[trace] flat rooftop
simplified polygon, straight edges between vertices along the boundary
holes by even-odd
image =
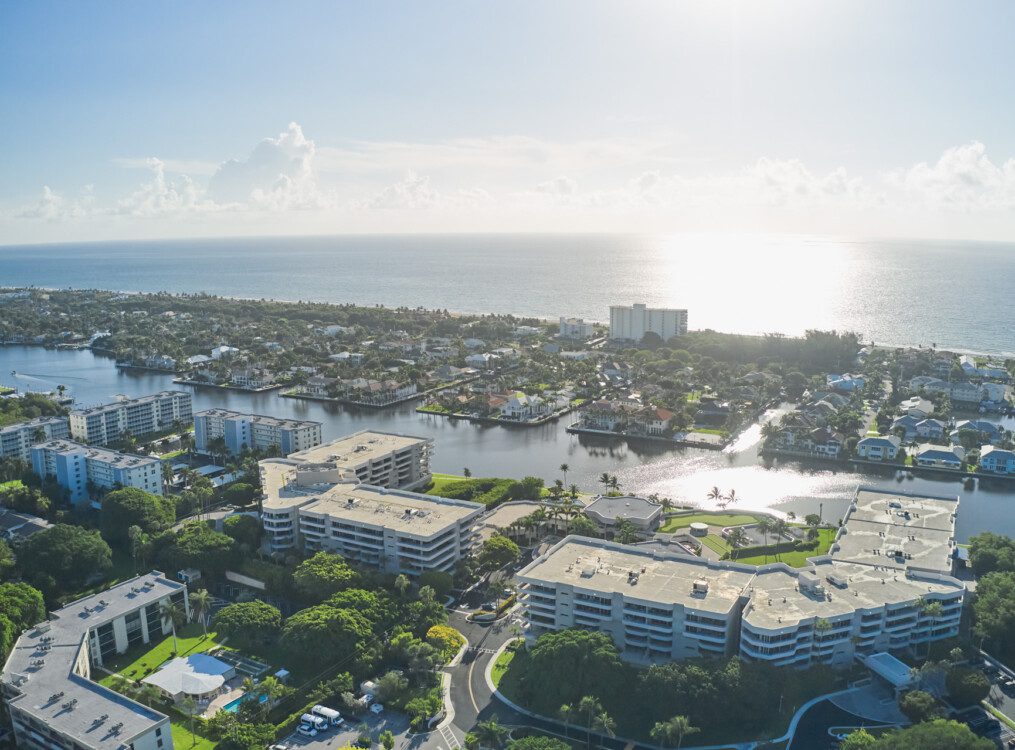
[[[312,426],[322,426],[320,422],[309,420],[301,420],[273,417],[273,416],[239,412],[226,409],[215,408],[195,413],[195,418],[204,416],[209,417],[216,417],[224,419],[246,419],[253,423],[262,424],[288,429],[295,429]]]
[[[599,496],[586,507],[586,511],[591,512],[606,520],[614,521],[623,518],[641,520],[647,522],[656,514],[661,512],[661,506],[647,499],[635,496]]]
[[[59,439],[61,440],[53,440],[40,444],[34,447],[41,447],[59,454],[70,454],[83,452],[88,459],[100,460],[118,468],[127,468],[155,463],[160,464],[160,459],[151,457],[122,453],[106,448],[86,445],[72,441]]]
[[[760,569],[751,584],[751,602],[745,610],[744,619],[748,624],[767,629],[796,627],[799,621],[814,618],[832,619],[851,615],[858,609],[876,609],[888,604],[909,602],[928,594],[953,594],[962,592],[962,584],[955,580],[931,575],[925,578],[907,575],[905,570],[834,560],[821,561],[811,568],[788,569],[784,566],[766,566]],[[800,574],[813,573],[821,587],[820,591],[810,591],[800,585]],[[827,579],[832,575],[840,585],[835,585]]]
[[[680,604],[689,609],[725,615],[732,611],[754,577],[754,566],[712,562],[688,556],[663,554],[657,551],[581,537],[570,536],[518,573],[519,579],[564,584],[593,593],[620,593],[627,600],[638,600],[667,607]],[[703,594],[693,592],[694,582],[704,579],[708,584],[708,591]],[[638,575],[637,583],[631,584],[628,577],[631,572]]]
[[[422,537],[429,537],[442,533],[454,524],[481,513],[485,506],[476,503],[366,485],[343,484],[335,486],[301,509],[302,514],[316,514],[333,518],[338,518],[360,525],[389,529],[397,533],[406,533]]]
[[[110,403],[82,409],[74,409],[70,413],[76,415],[87,415],[120,408],[126,406],[135,405],[158,401],[166,398],[179,397],[184,397],[191,398],[188,392],[180,390],[173,390],[171,391],[164,391],[157,393],[135,398],[123,399]]]
[[[0,433],[4,433],[17,432],[26,429],[32,429],[48,425],[57,424],[62,422],[67,423],[67,416],[45,416],[43,417],[38,417],[28,420],[11,424],[0,428]]]
[[[954,545],[954,530],[959,498],[947,498],[882,491],[861,487],[856,495],[831,554],[837,559],[902,569],[913,567],[943,573],[951,572]]]
[[[301,451],[290,454],[287,458],[306,463],[334,463],[339,466],[355,466],[381,458],[393,452],[421,445],[428,445],[432,443],[432,439],[375,431],[362,431]]]
[[[24,633],[18,640],[5,666],[1,679],[22,694],[11,701],[13,705],[82,745],[100,750],[118,750],[139,734],[147,731],[167,717],[73,672],[79,651],[87,645],[86,640],[89,630],[183,589],[183,585],[168,580],[159,572],[154,572],[126,581],[98,594],[80,599],[51,614],[49,620]],[[119,724],[121,728],[115,734],[113,728]]]

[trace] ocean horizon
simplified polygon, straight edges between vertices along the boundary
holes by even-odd
[[[1015,338],[1005,322],[1015,317],[1015,244],[913,240],[856,240],[795,236],[722,237],[585,234],[458,234],[454,235],[346,235],[299,237],[251,237],[70,243],[0,246],[0,285],[60,288],[96,288],[130,292],[206,293],[226,297],[440,309],[467,314],[497,313],[554,320],[560,315],[607,321],[609,305],[644,302],[652,306],[688,308],[690,328],[749,334],[802,335],[807,329],[850,330],[879,345],[931,347],[1015,357]]]

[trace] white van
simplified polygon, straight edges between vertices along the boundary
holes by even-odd
[[[319,731],[324,731],[328,729],[329,725],[328,720],[321,716],[316,715],[312,713],[306,713],[301,716],[300,721],[304,724],[311,726]]]
[[[322,705],[316,705],[311,709],[311,713],[324,719],[329,722],[332,727],[341,727],[344,723],[340,713],[336,710]]]

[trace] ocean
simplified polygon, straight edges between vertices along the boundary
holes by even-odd
[[[851,330],[878,344],[925,346],[1015,356],[1015,245],[995,243],[849,240],[814,237],[728,237],[609,235],[376,235],[286,238],[246,238],[87,243],[0,247],[0,285],[115,289],[123,291],[205,292],[225,296],[436,308],[468,313],[510,313],[554,319],[563,315],[605,322],[609,305],[639,302],[689,309],[689,327],[732,332],[801,334],[808,329]]]

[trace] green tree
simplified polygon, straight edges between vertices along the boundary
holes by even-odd
[[[238,560],[236,544],[231,537],[213,530],[205,523],[198,521],[186,522],[181,530],[167,532],[155,540],[156,557],[163,570],[175,571],[193,567],[208,575],[219,575]]]
[[[1015,572],[1015,541],[1009,537],[989,532],[984,532],[971,537],[969,552],[970,564],[974,573],[979,577],[991,572]]]
[[[678,715],[666,721],[656,723],[650,731],[651,739],[664,747],[680,748],[685,737],[699,731],[696,727],[692,726],[690,721],[686,716]]]
[[[97,531],[90,531],[78,526],[57,524],[29,537],[20,544],[17,556],[22,577],[43,591],[46,596],[53,596],[63,591],[73,591],[84,585],[89,578],[96,575],[105,575],[112,567],[110,547],[101,537]]]
[[[950,698],[955,705],[961,707],[977,704],[988,696],[990,689],[990,682],[982,671],[964,666],[952,666],[946,674],[945,682]]]
[[[177,643],[177,629],[183,626],[187,619],[186,610],[182,604],[171,601],[160,604],[159,611],[163,625],[168,624],[170,625],[173,638],[174,648],[173,647],[174,654],[178,652]]]
[[[444,601],[451,593],[454,586],[453,576],[451,574],[437,570],[428,570],[419,575],[418,582],[420,587],[427,586],[431,587],[436,593],[437,599]]]
[[[558,738],[540,735],[531,735],[523,738],[511,741],[508,746],[509,750],[570,750],[570,745],[562,740]]]
[[[130,487],[111,491],[103,499],[100,514],[101,531],[103,538],[112,545],[126,545],[129,541],[128,531],[133,526],[138,526],[145,534],[156,535],[161,533],[172,526],[176,521],[175,503],[172,499],[149,493],[137,488]]]
[[[236,482],[225,489],[222,494],[222,499],[227,503],[238,506],[244,506],[250,503],[255,497],[257,492],[251,484],[244,482]]]
[[[318,552],[298,565],[293,573],[293,582],[298,592],[309,601],[321,601],[342,590],[354,587],[358,582],[361,576],[339,555],[327,552]]]
[[[995,746],[991,740],[977,736],[964,724],[943,719],[937,719],[932,721],[918,724],[908,728],[891,732],[879,738],[874,746],[874,750],[992,750]]]
[[[380,733],[379,738],[380,743],[384,750],[393,750],[395,743],[395,738],[393,734],[390,730],[385,730]]]
[[[508,729],[499,723],[496,714],[488,720],[477,723],[475,727],[474,732],[479,740],[480,746],[496,750],[503,747],[508,737]]]
[[[8,544],[4,540],[0,539],[0,581],[4,581],[9,579],[15,570],[16,564],[15,558],[13,552]]]
[[[43,620],[46,615],[45,603],[41,592],[27,583],[1,583],[0,588],[0,660],[5,661],[18,636],[25,630]]]
[[[318,605],[296,612],[286,620],[282,633],[283,642],[292,659],[305,663],[319,659],[321,653],[326,653],[331,661],[354,654],[357,648],[370,640],[373,634],[369,623],[363,615],[351,609],[339,609],[326,605]]]
[[[259,600],[254,601],[230,604],[224,607],[214,616],[213,624],[219,636],[227,636],[238,645],[242,646],[274,640],[282,629],[282,614],[277,608]]]
[[[203,589],[199,589],[189,595],[189,603],[194,617],[201,622],[206,637],[208,633],[207,626],[207,615],[210,609],[211,603],[211,596],[207,590]]]
[[[226,518],[223,522],[223,532],[239,544],[244,545],[247,549],[254,550],[259,547],[262,527],[261,523],[256,517],[243,514],[237,514]]]
[[[490,571],[499,569],[515,563],[520,559],[521,552],[517,544],[512,540],[501,534],[494,534],[482,544],[476,558],[482,569]]]
[[[918,723],[940,717],[942,712],[936,700],[931,694],[921,690],[913,690],[904,693],[899,702],[899,707],[903,714],[913,723]]]
[[[622,544],[629,544],[637,540],[639,535],[637,528],[629,519],[623,518],[619,518],[615,527],[614,536],[617,541]]]
[[[844,740],[840,746],[839,750],[873,750],[877,745],[877,739],[863,728],[852,731]]]
[[[217,750],[262,750],[274,743],[277,729],[274,725],[265,723],[257,724],[234,722],[226,729],[217,745]]]

